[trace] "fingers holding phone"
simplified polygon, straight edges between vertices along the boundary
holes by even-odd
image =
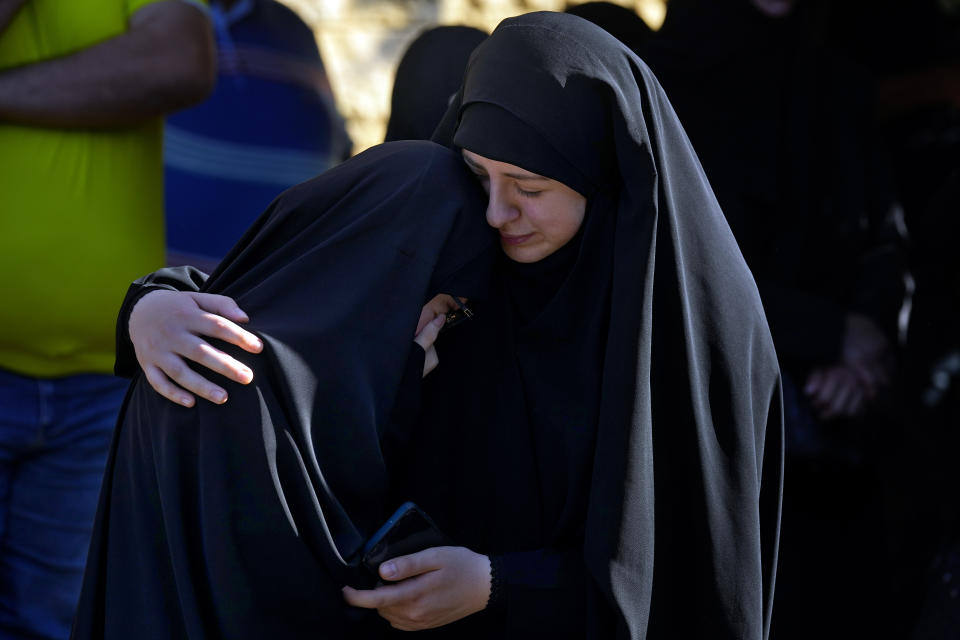
[[[490,595],[491,581],[489,558],[464,547],[446,546],[430,548],[383,562],[379,568],[379,575],[390,582],[371,590],[356,590],[346,586],[343,590],[346,601],[353,606],[374,609],[395,628],[410,631],[427,629],[445,625],[482,610],[486,607]]]

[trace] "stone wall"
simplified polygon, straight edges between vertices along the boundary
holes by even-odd
[[[437,24],[463,24],[491,31],[503,18],[535,10],[563,10],[567,0],[280,0],[297,12],[314,30],[340,110],[345,118],[356,152],[382,141],[389,112],[390,93],[396,64],[409,42],[425,27]],[[655,29],[662,23],[665,11],[664,0],[616,0],[621,4],[633,8]]]

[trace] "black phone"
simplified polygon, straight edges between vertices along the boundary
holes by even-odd
[[[361,552],[361,559],[364,566],[377,577],[380,563],[392,558],[417,552],[428,548],[440,546],[449,546],[453,543],[420,508],[412,502],[405,502],[394,513],[366,542]]]

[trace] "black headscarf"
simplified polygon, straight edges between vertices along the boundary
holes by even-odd
[[[390,478],[381,443],[404,374],[417,351],[412,339],[422,304],[438,292],[482,298],[490,275],[491,235],[483,220],[483,193],[457,156],[441,146],[424,141],[381,144],[315,179],[283,192],[232,251],[200,290],[232,296],[252,319],[248,328],[264,339],[264,352],[256,357],[224,344],[217,344],[252,367],[255,380],[248,386],[227,383],[230,401],[220,407],[203,401],[190,410],[173,404],[152,391],[142,376],[134,381],[122,412],[104,484],[74,638],[358,638],[384,633],[389,626],[373,612],[346,606],[340,590],[343,585],[369,586],[357,566],[356,551],[397,505],[390,502]],[[149,280],[151,286],[166,284],[162,271]]]
[[[520,522],[520,532],[475,534],[477,546],[509,551],[577,541],[577,518],[587,572],[585,634],[595,638],[763,638],[768,630],[777,552],[782,462],[782,426],[778,366],[756,287],[682,128],[653,74],[628,48],[586,20],[564,14],[536,13],[505,20],[472,55],[463,84],[433,139],[555,178],[588,197],[587,211],[575,262],[534,321],[518,329],[516,315],[510,318],[517,341],[502,345],[493,373],[514,382],[525,398],[527,430],[507,434],[491,424],[493,443],[468,432],[465,459],[487,446],[501,463],[485,492],[481,483],[459,496],[468,514],[489,513],[504,528]],[[565,459],[529,470],[525,483],[520,475],[528,448],[539,465],[549,457],[537,454],[544,445]],[[558,519],[548,520],[551,493],[561,496]],[[500,288],[513,287],[510,269],[499,269]],[[541,526],[523,529],[538,508]],[[549,486],[566,472],[569,489]],[[501,474],[513,475],[514,489],[502,486]],[[549,376],[544,384],[526,373]],[[576,628],[558,637],[578,637]],[[554,617],[567,615],[558,604]],[[455,373],[469,376],[469,365]],[[549,434],[537,425],[553,425]]]
[[[389,141],[409,139],[428,140],[446,110],[451,98],[460,85],[468,58],[475,47],[489,35],[480,29],[464,26],[438,26],[425,30],[417,36],[405,51],[398,65],[392,90],[391,109],[385,139]]]
[[[567,7],[564,12],[586,19],[607,31],[639,55],[645,45],[653,35],[653,31],[635,11],[616,3],[605,1],[591,1]]]

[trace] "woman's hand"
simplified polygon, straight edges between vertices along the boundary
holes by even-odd
[[[452,296],[445,294],[438,294],[423,306],[418,322],[414,341],[424,349],[425,355],[423,378],[440,364],[434,344],[444,323],[447,313],[456,309],[458,306]]]
[[[440,314],[427,323],[423,328],[418,330],[414,340],[425,352],[424,366],[422,376],[425,377],[439,364],[439,359],[434,344],[445,321],[445,314]]]
[[[150,385],[165,398],[187,407],[192,407],[196,401],[193,393],[219,405],[227,401],[226,391],[192,370],[184,359],[191,360],[234,381],[245,384],[252,380],[252,371],[243,364],[207,343],[203,337],[213,337],[235,345],[251,353],[259,353],[263,347],[261,340],[235,323],[246,323],[249,319],[230,297],[211,294],[157,290],[146,294],[135,305],[130,314],[129,333],[139,363]]]
[[[391,583],[369,590],[356,590],[349,587],[342,588],[346,601],[353,606],[374,609],[395,628],[408,631],[421,630],[445,625],[482,610],[486,607],[490,595],[491,581],[489,558],[463,547],[436,547],[412,554],[395,558],[381,564],[379,570],[381,577]]]

